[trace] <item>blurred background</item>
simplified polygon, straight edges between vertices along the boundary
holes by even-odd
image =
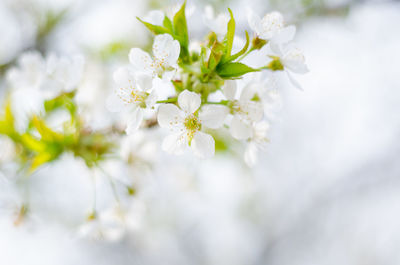
[[[289,23],[297,26],[296,42],[304,51],[310,72],[298,78],[305,91],[286,86],[281,89],[282,106],[273,120],[269,136],[270,141],[257,166],[251,170],[245,166],[234,147],[210,160],[169,156],[159,150],[159,132],[155,130],[139,133],[132,138],[125,137],[121,140],[120,157],[134,158],[135,163],[123,163],[116,158],[105,161],[101,170],[91,171],[79,159],[66,155],[21,181],[14,180],[15,165],[9,163],[14,153],[7,139],[0,137],[0,264],[14,265],[87,264],[175,264],[334,265],[365,265],[400,264],[400,103],[400,34],[400,1],[327,0],[231,0],[211,1],[189,0],[186,7],[193,13],[188,20],[191,38],[201,39],[208,32],[201,17],[206,5],[212,5],[216,11],[226,13],[229,6],[235,15],[238,33],[248,29],[245,7],[250,7],[260,15],[273,10],[279,10]],[[106,97],[112,90],[111,71],[128,60],[127,55],[131,47],[150,47],[151,39],[145,28],[136,20],[136,16],[144,16],[152,9],[170,10],[179,1],[135,0],[0,0],[0,97],[6,96],[5,73],[23,51],[35,49],[44,54],[83,54],[86,62],[84,78],[77,97],[83,115],[93,129],[107,128],[117,117],[106,110]],[[119,181],[133,181],[135,189],[133,196],[129,196],[121,185],[110,188],[109,175]],[[93,195],[95,185],[99,218],[89,221]],[[124,207],[115,207],[115,189],[119,195],[118,202]],[[29,213],[20,205],[29,202]]]

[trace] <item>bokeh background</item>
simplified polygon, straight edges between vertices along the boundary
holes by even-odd
[[[15,265],[157,264],[302,265],[365,265],[400,264],[400,74],[400,3],[396,1],[328,0],[245,0],[201,1],[189,0],[187,6],[195,11],[188,21],[193,38],[202,38],[207,31],[200,16],[208,3],[221,13],[231,8],[237,21],[239,32],[248,28],[244,8],[251,7],[259,14],[274,10],[282,12],[289,23],[295,24],[298,29],[296,41],[304,51],[310,72],[298,78],[305,91],[286,86],[281,91],[282,105],[271,126],[270,142],[255,169],[249,169],[234,152],[217,155],[214,159],[201,161],[188,157],[173,157],[160,152],[157,141],[143,143],[143,137],[158,139],[158,132],[147,132],[132,139],[123,139],[124,146],[141,154],[136,164],[130,167],[115,160],[104,163],[104,170],[114,177],[123,179],[127,175],[133,176],[137,189],[134,196],[127,198],[122,191],[120,195],[129,216],[129,223],[122,226],[112,216],[114,200],[108,181],[101,172],[95,172],[99,208],[104,210],[104,217],[97,227],[86,222],[93,196],[93,177],[82,161],[67,155],[14,186],[7,159],[12,155],[4,138],[0,144],[0,264]],[[149,0],[86,0],[0,0],[0,97],[5,97],[4,74],[24,50],[37,49],[43,53],[84,54],[86,61],[86,72],[78,97],[82,112],[93,128],[106,128],[116,117],[105,108],[106,95],[110,92],[112,71],[126,60],[130,47],[148,47],[151,43],[150,35],[135,17],[144,15],[151,9],[167,9],[180,2]],[[12,216],[20,202],[29,199],[30,214],[22,224],[16,225]],[[91,236],[99,227],[105,231],[102,236]]]

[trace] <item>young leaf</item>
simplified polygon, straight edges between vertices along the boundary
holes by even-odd
[[[223,53],[223,48],[224,48],[222,44],[216,41],[212,47],[208,62],[208,68],[211,72],[212,71],[216,68],[220,61],[222,57]]]
[[[41,136],[43,141],[49,142],[58,141],[62,141],[63,139],[63,135],[59,133],[55,132],[48,127],[47,126],[44,121],[40,119],[36,116],[34,116],[32,121],[34,126],[37,130]]]
[[[39,152],[44,152],[46,148],[46,144],[38,140],[29,134],[25,133],[26,134],[21,135],[21,141],[24,146],[25,147],[30,150],[36,152],[41,153]]]
[[[169,30],[161,26],[151,24],[151,23],[146,22],[142,20],[138,17],[136,18],[147,27],[152,33],[156,35],[158,34],[171,33]]]
[[[40,153],[34,157],[29,171],[32,173],[34,171],[40,166],[50,161],[55,159],[55,158],[51,153],[47,152],[42,152],[44,153]]]
[[[246,43],[245,45],[240,51],[233,55],[229,57],[224,61],[221,62],[223,63],[230,62],[235,60],[246,52],[249,46],[250,41],[249,38],[248,32],[246,30],[245,34],[246,32]]]
[[[230,14],[231,19],[229,20],[227,28],[227,33],[225,37],[224,42],[226,45],[225,49],[224,58],[226,58],[230,56],[231,54],[233,43],[235,32],[235,21],[231,9],[228,9]]]
[[[229,63],[223,64],[217,68],[218,75],[225,79],[240,77],[246,73],[260,71],[258,70],[250,67],[242,63],[236,62],[233,63]]]
[[[177,39],[180,43],[182,47],[187,48],[188,48],[189,44],[189,40],[185,10],[186,3],[185,1],[179,11],[175,14],[173,19],[174,29],[174,33]]]
[[[163,21],[163,25],[165,28],[165,29],[170,30],[168,31],[172,33],[174,29],[173,30],[173,25],[171,20],[167,17],[169,16],[165,16]]]

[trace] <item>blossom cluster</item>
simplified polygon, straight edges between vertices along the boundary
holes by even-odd
[[[302,74],[308,71],[303,54],[292,42],[296,31],[295,26],[285,24],[283,17],[279,12],[270,12],[262,18],[248,10],[248,22],[254,36],[251,40],[246,30],[246,41],[243,47],[236,52],[235,31],[235,21],[232,11],[229,9],[229,15],[221,14],[215,17],[212,9],[206,8],[204,20],[211,30],[203,42],[190,41],[184,3],[179,10],[171,16],[160,11],[152,11],[143,19],[137,18],[155,35],[151,54],[138,48],[132,48],[129,53],[129,65],[121,67],[114,72],[114,78],[118,99],[109,99],[109,109],[117,110],[122,105],[129,109],[130,117],[126,127],[127,134],[132,134],[142,126],[144,117],[156,115],[159,126],[168,130],[170,134],[166,136],[162,144],[162,149],[168,153],[180,155],[190,148],[197,157],[206,158],[213,156],[215,152],[215,142],[212,134],[217,130],[228,130],[233,139],[247,143],[244,158],[246,163],[251,166],[257,162],[257,149],[265,147],[269,125],[267,118],[273,96],[278,94],[275,73],[284,72],[295,87],[301,88],[292,76],[292,73]],[[263,66],[256,68],[242,62],[248,55],[261,49],[269,51]],[[249,82],[239,87],[239,79],[247,79]],[[246,78],[252,75],[256,78]]]

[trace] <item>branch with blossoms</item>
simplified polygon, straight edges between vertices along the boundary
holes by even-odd
[[[104,103],[111,112],[126,111],[129,120],[121,126],[116,122],[101,130],[93,129],[86,119],[84,107],[79,102],[78,97],[84,72],[83,58],[58,56],[51,54],[45,56],[35,51],[24,52],[7,70],[5,83],[8,90],[0,117],[0,135],[5,136],[12,142],[15,150],[13,159],[24,169],[14,174],[23,172],[29,175],[46,165],[58,160],[66,153],[72,154],[85,162],[87,167],[101,173],[109,179],[117,202],[119,202],[116,186],[122,185],[129,195],[134,195],[136,187],[130,179],[122,182],[103,169],[103,161],[115,158],[122,160],[126,165],[138,167],[147,164],[148,157],[143,159],[130,149],[140,152],[140,145],[131,147],[129,141],[146,142],[137,135],[150,135],[150,131],[143,128],[161,127],[165,132],[169,132],[160,145],[168,154],[183,155],[188,149],[198,158],[209,158],[213,156],[223,134],[223,144],[229,145],[234,141],[244,145],[244,161],[250,166],[256,165],[259,150],[265,148],[268,141],[269,117],[279,94],[277,86],[277,73],[286,78],[296,87],[301,88],[292,75],[308,72],[302,52],[292,43],[296,30],[294,26],[286,26],[281,14],[277,12],[268,13],[262,18],[251,12],[247,14],[252,33],[244,32],[245,41],[239,45],[233,11],[214,17],[213,11],[207,8],[204,20],[211,30],[201,42],[189,37],[185,2],[173,15],[169,16],[160,11],[152,11],[143,19],[138,18],[154,35],[151,55],[139,48],[132,48],[129,53],[129,65],[118,68],[112,75],[116,89],[111,97]],[[257,68],[248,64],[249,56],[264,56],[264,63]],[[96,219],[96,206],[95,202],[89,220]],[[21,215],[28,212],[29,207],[24,204],[20,210]]]
[[[273,80],[272,72],[284,71],[292,83],[300,89],[291,72],[300,74],[308,72],[302,52],[291,43],[296,31],[295,26],[285,26],[282,15],[277,12],[268,13],[262,19],[250,11],[248,15],[249,24],[255,35],[251,41],[247,30],[245,44],[234,53],[235,29],[236,25],[233,13],[230,9],[226,25],[226,33],[222,36],[213,31],[208,34],[205,40],[198,45],[197,49],[190,49],[196,41],[190,40],[184,3],[178,11],[171,17],[159,11],[153,11],[144,19],[137,18],[155,35],[151,54],[137,48],[130,49],[129,57],[130,65],[117,69],[114,74],[114,80],[117,85],[116,94],[120,100],[111,100],[111,105],[125,104],[131,111],[130,118],[126,128],[126,134],[132,134],[142,125],[145,112],[152,112],[156,115],[159,126],[168,130],[170,134],[163,140],[162,149],[171,154],[183,154],[188,147],[200,158],[212,157],[215,152],[215,142],[209,131],[228,129],[234,139],[248,143],[244,157],[247,164],[254,165],[257,160],[257,150],[264,147],[267,140],[268,123],[264,118],[265,107],[270,99],[270,94],[273,89],[272,82],[252,81],[240,88],[240,96],[237,81],[254,72],[264,72]],[[243,63],[245,57],[265,47],[271,51],[264,66],[255,68]],[[224,20],[219,17],[215,19],[220,23]],[[219,101],[209,100],[219,96]]]

